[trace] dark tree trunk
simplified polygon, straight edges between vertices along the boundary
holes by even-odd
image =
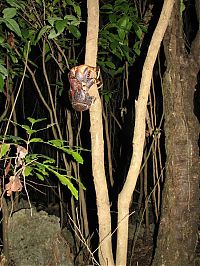
[[[199,30],[193,42],[189,53],[186,53],[182,28],[182,20],[180,14],[180,0],[176,0],[171,21],[165,36],[164,45],[167,67],[164,79],[164,95],[165,117],[166,153],[167,154],[166,169],[166,178],[164,186],[160,224],[157,242],[157,246],[153,263],[154,266],[184,266],[195,265],[195,249],[198,239],[197,235],[198,231],[199,213],[199,150],[198,146],[199,130],[199,123],[194,113],[195,91],[197,87],[197,78],[200,67],[200,34]],[[199,5],[199,0],[195,2],[197,8]]]

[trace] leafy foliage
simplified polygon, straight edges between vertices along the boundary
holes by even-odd
[[[143,34],[146,30],[142,23],[141,19],[139,18],[137,10],[131,1],[121,0],[112,1],[110,0],[109,3],[105,4],[101,7],[102,27],[100,31],[99,40],[99,50],[98,63],[106,73],[108,73],[112,76],[116,75],[122,72],[124,63],[126,60],[131,66],[135,60],[136,56],[140,55],[140,43]]]
[[[33,0],[35,1],[28,0],[25,5],[23,1],[11,0],[7,0],[1,5],[0,16],[0,92],[4,91],[5,81],[9,75],[12,79],[22,73],[23,65],[21,60],[27,52],[27,45],[29,41],[31,47],[36,46],[41,39],[46,39],[48,43],[46,46],[46,55],[47,61],[51,57],[53,46],[57,43],[62,48],[63,46],[66,50],[71,44],[71,41],[75,38],[76,40],[80,39],[81,35],[79,28],[81,20],[81,10],[79,5],[73,0],[58,1],[47,1]]]
[[[72,177],[67,174],[66,170],[57,168],[54,159],[49,157],[42,154],[34,154],[30,152],[30,147],[31,143],[42,143],[46,145],[50,145],[60,151],[68,154],[72,156],[74,160],[79,163],[83,164],[83,158],[79,153],[68,146],[65,145],[65,141],[61,140],[53,140],[45,141],[41,138],[36,138],[32,137],[32,135],[42,130],[45,130],[45,128],[34,129],[34,125],[44,120],[45,119],[35,119],[29,117],[28,120],[30,123],[30,125],[19,125],[27,134],[27,139],[18,138],[11,136],[1,137],[2,141],[0,148],[0,160],[8,160],[9,156],[9,150],[11,145],[16,146],[17,150],[16,157],[20,164],[18,162],[18,166],[22,167],[16,170],[26,177],[29,176],[35,176],[42,181],[51,173],[57,177],[60,182],[64,185],[68,187],[74,197],[78,200],[78,191],[74,185],[71,181]],[[12,167],[15,169],[16,165]],[[14,172],[13,176],[17,174]],[[19,143],[22,145],[24,146],[20,146]]]

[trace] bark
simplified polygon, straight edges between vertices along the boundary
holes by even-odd
[[[6,258],[4,266],[10,265],[9,264],[10,255],[9,248],[9,239],[8,235],[9,227],[9,212],[7,203],[5,199],[6,198],[2,198],[2,204],[3,220],[2,225],[3,241],[3,254],[5,257]]]
[[[133,152],[130,166],[126,181],[122,190],[119,195],[118,204],[118,223],[117,240],[117,244],[116,265],[126,265],[127,257],[128,226],[129,208],[131,200],[132,195],[135,188],[136,183],[139,173],[141,165],[143,153],[143,149],[145,137],[145,122],[146,112],[148,97],[150,89],[152,73],[154,64],[165,32],[167,27],[170,16],[172,11],[174,0],[167,0],[169,1],[164,1],[163,8],[156,28],[153,35],[148,51],[146,59],[144,64],[138,100],[135,105],[136,113],[135,124],[133,140]]]
[[[111,232],[111,226],[110,205],[109,201],[108,190],[105,173],[104,162],[104,148],[103,131],[102,112],[102,108],[100,98],[97,90],[97,86],[93,84],[93,86],[90,90],[90,94],[96,97],[96,100],[90,110],[90,121],[91,125],[90,130],[91,134],[92,162],[92,168],[94,180],[94,184],[96,193],[97,210],[99,226],[99,240],[100,244],[99,249],[99,259],[101,265],[107,265],[111,266],[115,264],[114,263],[112,251]],[[86,47],[85,64],[92,66],[96,66],[97,51],[97,47],[99,24],[99,4],[98,0],[88,0],[88,21],[87,32]]]
[[[198,143],[199,127],[197,119],[194,114],[194,95],[198,72],[200,67],[200,61],[199,52],[200,48],[199,31],[194,41],[190,55],[186,54],[185,49],[182,30],[179,5],[180,1],[177,0],[171,21],[167,31],[164,43],[167,65],[164,81],[165,128],[167,161],[166,162],[166,177],[163,195],[163,205],[157,243],[157,247],[153,264],[155,266],[164,266],[173,265],[182,266],[195,265],[195,247],[197,243],[197,239],[199,211],[199,164]]]

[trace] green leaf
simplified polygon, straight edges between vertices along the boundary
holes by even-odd
[[[36,0],[36,4],[37,3],[40,5],[42,5],[42,0]]]
[[[39,138],[33,138],[28,142],[31,143],[36,143],[40,142],[44,143],[43,139]]]
[[[111,77],[115,77],[114,76],[116,72],[116,71],[111,69],[105,68],[105,72],[111,76]]]
[[[180,0],[180,10],[181,18],[186,7],[183,0]]]
[[[61,0],[54,0],[53,3],[53,5],[55,5]]]
[[[23,48],[23,54],[24,58],[26,58],[28,53],[30,53],[30,47],[29,42],[26,42]]]
[[[79,5],[73,5],[75,13],[76,13],[79,18],[81,15],[81,9]]]
[[[31,130],[31,128],[27,125],[21,125],[21,127],[27,131],[27,130]]]
[[[4,91],[4,78],[2,74],[0,72],[0,93]]]
[[[31,135],[37,132],[39,130],[34,130],[32,129],[28,130],[27,128],[26,133],[30,135]]]
[[[123,67],[119,67],[115,73],[117,76],[117,74],[121,74],[124,70],[124,65]]]
[[[0,139],[3,140],[3,139],[7,141],[12,142],[19,144],[23,142],[24,144],[25,140],[19,137],[10,135],[5,135],[7,136],[0,136]]]
[[[20,2],[17,0],[18,1],[14,0],[6,0],[6,1],[9,5],[17,8],[21,8],[22,6],[22,2],[18,3]],[[20,6],[20,4],[21,4],[21,5]]]
[[[57,148],[70,155],[72,155],[72,156],[78,163],[83,164],[84,161],[83,160],[82,156],[77,152],[69,148],[64,147],[63,144],[63,140],[58,139],[56,140],[51,140],[47,142],[51,145],[52,145]]]
[[[4,37],[2,36],[0,36],[0,43],[1,45],[4,41]]]
[[[28,125],[20,125],[21,128],[25,129],[26,133],[30,135],[37,132],[37,130],[35,130],[31,129]]]
[[[114,28],[118,28],[118,25],[115,23],[110,23],[105,26],[107,27],[105,27],[103,32],[101,33],[108,36],[104,36],[108,38],[109,36],[110,38],[110,32],[107,30]]]
[[[140,27],[138,25],[135,30],[135,32],[138,38],[141,39],[142,35],[142,31]]]
[[[48,164],[54,164],[55,163],[55,159],[51,158],[48,159],[44,161],[43,160],[43,164],[47,165]]]
[[[104,61],[102,61],[98,60],[98,65],[102,67],[105,67],[105,65]]]
[[[27,119],[33,126],[34,122],[35,124],[37,120],[33,118],[29,117]]]
[[[81,34],[77,27],[73,25],[69,25],[68,28],[70,32],[71,33],[72,33],[75,38],[79,39],[81,36]]]
[[[59,147],[59,149],[66,153],[70,155],[72,155],[72,156],[78,163],[83,164],[83,162],[84,162],[82,157],[79,153],[72,150],[73,149],[63,147]]]
[[[102,6],[101,9],[107,9],[112,10],[113,9],[113,5],[109,4],[106,4]]]
[[[105,61],[105,63],[109,68],[114,69],[116,68],[114,64],[110,61]]]
[[[120,39],[120,40],[123,44],[126,34],[126,32],[124,30],[120,29],[116,30],[118,31],[118,35]]]
[[[15,8],[6,8],[1,12],[4,14],[3,17],[5,19],[9,19],[13,18],[16,14],[17,13]]]
[[[62,19],[61,17],[49,17],[47,20],[52,27],[53,27],[55,22],[59,20],[63,20]]]
[[[74,4],[72,0],[65,0],[68,5],[72,5],[73,7]]]
[[[36,172],[38,172],[44,176],[48,176],[49,175],[47,171],[49,168],[49,167],[41,163],[37,163],[36,167],[34,169],[36,174]]]
[[[123,16],[123,17],[119,19],[118,24],[119,27],[123,29],[126,29],[126,26],[129,20],[128,16]]]
[[[83,190],[86,190],[86,188],[81,181],[77,179],[72,176],[70,176],[70,179],[72,179],[76,181],[80,186]]]
[[[27,120],[33,125],[36,123],[46,120],[46,118],[43,118],[35,119],[31,117],[28,117]]]
[[[8,72],[6,68],[1,64],[0,65],[0,73],[4,75],[4,76],[8,76]]]
[[[109,14],[109,20],[111,23],[115,23],[118,19],[118,17],[114,14]]]
[[[69,21],[73,21],[73,20],[77,21],[77,18],[73,15],[67,15],[63,18],[69,20]]]
[[[55,175],[63,185],[67,186],[68,188],[71,192],[74,197],[78,200],[78,191],[71,182],[66,176],[62,175],[54,170],[49,168],[48,169],[48,170],[55,174]]]
[[[80,164],[84,164],[82,163],[84,162],[82,156],[78,153],[74,151],[73,150],[71,154],[75,160]]]
[[[133,47],[134,52],[139,56],[141,52],[140,47],[140,41],[139,41],[135,42],[135,43]]]
[[[65,20],[60,20],[55,22],[55,26],[56,30],[58,33],[62,33],[64,30],[67,24],[67,20],[63,19]]]
[[[86,188],[83,184],[82,182],[78,181],[78,182],[80,186],[83,190],[86,190]]]
[[[25,167],[24,174],[26,176],[32,175],[32,172],[33,168],[29,165],[28,165]]]
[[[118,46],[118,50],[111,50],[111,53],[118,57],[120,60],[121,61],[122,61],[122,57],[123,58],[121,53],[119,52],[119,48]]]
[[[38,159],[39,155],[37,154],[28,154],[25,158],[25,160],[27,164],[33,161],[36,161]]]
[[[145,33],[147,33],[147,27],[143,26],[145,25],[140,25],[141,30]]]
[[[44,177],[40,174],[36,172],[35,173],[36,176],[39,180],[44,181]]]
[[[114,40],[113,41],[110,45],[110,47],[114,54],[116,53],[114,52],[119,45],[119,42]]]
[[[18,24],[14,19],[10,18],[6,19],[5,18],[4,22],[9,29],[15,33],[20,37],[22,37],[21,31]]]
[[[62,146],[63,146],[63,140],[57,139],[53,139],[55,140],[49,140],[48,143],[52,144],[54,147],[59,148]]]
[[[51,29],[49,34],[48,37],[49,39],[53,39],[60,35],[60,33],[58,33],[54,30],[56,29]]]
[[[51,54],[46,52],[45,59],[46,64],[52,57],[52,55]]]
[[[10,55],[9,55],[11,59],[12,63],[17,64],[18,62],[18,58],[14,55],[10,53]]]
[[[107,105],[109,103],[111,98],[110,95],[106,94],[104,95],[104,99]]]
[[[1,158],[6,155],[6,154],[8,151],[10,147],[10,144],[4,143],[0,145],[0,158]]]
[[[115,2],[114,11],[125,13],[128,13],[130,7],[128,3],[124,1],[118,1],[122,3],[119,3]]]
[[[39,41],[44,34],[52,27],[48,25],[45,25],[45,26],[41,28],[39,32],[35,41],[35,44]]]

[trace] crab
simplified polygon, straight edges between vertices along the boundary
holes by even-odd
[[[95,97],[94,96],[90,96],[88,92],[90,88],[93,84],[99,84],[99,75],[98,77],[99,72],[98,68],[89,66],[87,65],[79,65],[81,66],[76,66],[71,69],[68,75],[68,77],[70,84],[69,97],[72,104],[72,107],[77,111],[85,111],[89,109],[94,101],[95,101]]]

